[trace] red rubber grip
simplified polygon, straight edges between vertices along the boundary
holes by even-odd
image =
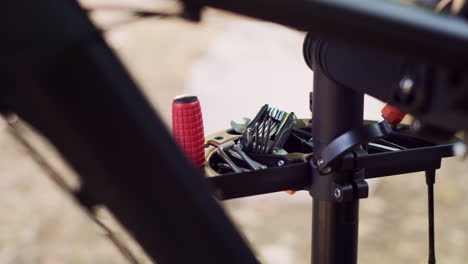
[[[185,97],[175,99],[172,105],[172,119],[173,135],[179,145],[184,151],[188,159],[191,160],[194,166],[198,168],[204,166],[205,162],[204,131],[200,104],[196,96],[187,96]]]
[[[402,121],[406,114],[407,113],[403,111],[398,108],[393,106],[389,104],[386,104],[384,108],[382,110],[382,115],[389,123],[393,125],[397,125]]]

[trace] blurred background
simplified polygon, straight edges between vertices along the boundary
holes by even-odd
[[[106,39],[117,53],[169,128],[171,117],[171,103],[174,96],[187,93],[199,96],[202,105],[206,135],[227,128],[232,120],[241,121],[242,117],[253,117],[263,104],[294,112],[300,117],[309,117],[308,102],[313,80],[312,74],[302,59],[302,42],[305,34],[288,28],[210,9],[206,9],[201,23],[195,24],[177,19],[136,19],[121,11],[98,11],[90,14],[97,25],[105,30]],[[27,151],[14,140],[5,127],[0,134],[0,245],[0,263],[11,264],[33,263],[44,264],[80,263],[127,263],[105,236],[68,197],[51,182],[29,156]],[[360,226],[359,263],[427,263],[427,196],[424,175],[420,173],[385,178],[371,183],[371,196],[361,201]],[[250,242],[259,258],[265,263],[310,263],[312,201],[306,192],[299,192],[292,196],[282,192],[273,194],[224,202],[223,205]],[[459,161],[453,158],[444,160],[438,175],[435,188],[436,210],[436,250],[438,259],[445,263],[464,263],[468,255],[465,249],[468,244],[468,191],[468,161]],[[81,0],[82,4],[88,7],[112,6],[135,7],[151,10],[178,8],[169,0]],[[72,174],[51,147],[37,135],[28,132],[27,136],[53,165],[65,174]],[[104,210],[99,217],[111,226],[134,250],[142,263],[151,263],[140,250]],[[381,102],[366,97],[365,119],[380,119]]]

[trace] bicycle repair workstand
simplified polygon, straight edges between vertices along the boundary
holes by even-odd
[[[312,119],[313,157],[306,163],[213,177],[209,179],[214,185],[220,199],[229,199],[289,189],[294,190],[308,189],[313,199],[313,216],[312,263],[357,263],[359,211],[359,199],[368,198],[368,185],[365,179],[422,171],[426,173],[426,179],[429,195],[429,263],[435,263],[434,246],[433,199],[433,185],[435,181],[435,170],[440,168],[442,158],[453,155],[453,144],[437,145],[415,136],[405,143],[409,147],[402,150],[370,154],[364,148],[370,141],[391,136],[393,142],[404,142],[409,140],[403,134],[393,131],[391,124],[386,120],[380,122],[363,125],[363,116],[364,94],[332,80],[332,78],[348,81],[350,86],[363,85],[366,90],[374,85],[395,88],[395,97],[404,102],[415,104],[422,104],[422,95],[413,94],[423,85],[427,85],[426,78],[427,72],[406,63],[404,59],[393,57],[383,57],[366,49],[362,50],[324,40],[313,40],[309,33],[304,43],[304,55],[307,63],[314,72],[314,89],[311,103]],[[356,79],[360,74],[373,75],[367,84],[364,79]],[[367,64],[353,63],[359,61],[366,62],[377,59],[385,63]]]
[[[76,195],[81,204],[91,209],[98,204],[104,204],[130,232],[151,258],[161,264],[174,263],[257,263],[255,256],[210,192],[207,180],[222,200],[279,191],[308,189],[314,199],[312,263],[317,264],[353,264],[357,262],[359,199],[367,197],[369,191],[365,179],[426,170],[429,185],[433,183],[434,171],[440,167],[441,158],[452,155],[452,145],[418,144],[408,149],[369,155],[362,147],[369,140],[391,134],[391,127],[385,122],[363,126],[363,93],[368,94],[417,116],[416,130],[434,137],[449,138],[455,131],[468,129],[466,63],[468,59],[468,25],[464,19],[438,15],[384,1],[364,0],[349,1],[331,0],[209,0],[203,1],[185,0],[187,17],[197,20],[201,6],[210,6],[312,32],[325,39],[337,39],[341,42],[306,39],[304,49],[306,61],[314,69],[313,118],[314,157],[308,162],[205,179],[188,162],[146,99],[82,8],[74,1],[52,0],[42,1],[19,0],[6,2],[1,17],[7,33],[1,60],[3,85],[0,106],[3,113],[14,112],[32,125],[52,142],[80,176],[81,186]]]

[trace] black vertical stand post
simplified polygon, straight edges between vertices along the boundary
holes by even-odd
[[[328,199],[314,198],[313,207],[312,254],[312,264],[353,264],[357,263],[359,208],[359,203],[358,199],[348,202],[338,202]],[[363,126],[363,94],[344,87],[329,79],[319,69],[315,69],[314,74],[313,111],[313,125],[314,151],[318,156],[326,145],[338,136],[352,129]],[[314,177],[328,177],[327,181],[320,181],[320,188],[329,192],[331,198],[333,194],[333,183],[350,183],[353,178],[353,173],[336,171],[325,175],[318,175]]]

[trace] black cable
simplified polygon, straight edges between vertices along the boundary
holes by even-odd
[[[435,245],[434,222],[434,194],[435,174],[436,176],[435,170],[431,170],[425,172],[427,187],[428,185],[428,211],[429,233],[429,254],[428,263],[430,264],[434,264],[436,263],[435,252]]]

